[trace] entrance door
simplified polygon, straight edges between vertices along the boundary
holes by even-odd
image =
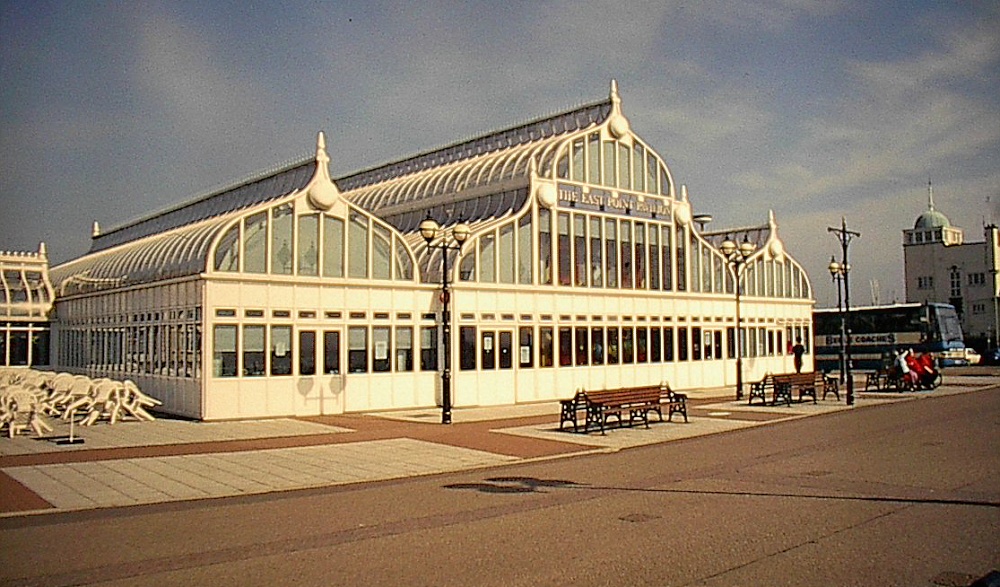
[[[341,329],[323,330],[322,361],[322,376],[320,377],[321,409],[321,414],[342,414],[344,410],[345,379],[342,366]]]
[[[497,353],[496,389],[498,393],[498,403],[505,404],[511,404],[516,402],[516,381],[514,367],[514,339],[512,330],[498,330],[497,335]]]

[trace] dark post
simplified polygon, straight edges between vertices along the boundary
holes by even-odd
[[[441,289],[442,317],[441,327],[444,358],[441,377],[442,383],[442,424],[450,424],[452,420],[451,371],[451,334],[450,299],[448,256],[450,251],[460,251],[462,245],[469,236],[470,231],[467,225],[460,223],[454,226],[449,234],[443,234],[437,222],[433,220],[428,212],[426,219],[422,221],[419,228],[429,250],[436,248],[440,250],[442,257]],[[438,237],[442,237],[439,243],[433,244]],[[454,244],[449,243],[449,237],[454,240]]]
[[[452,423],[451,404],[451,338],[450,315],[450,295],[448,275],[448,258],[449,248],[442,241],[442,325],[443,347],[444,356],[442,378],[442,424],[448,424]]]
[[[848,249],[852,238],[861,236],[860,232],[848,230],[845,217],[842,217],[841,228],[828,227],[828,231],[836,234],[841,244],[842,252],[842,265],[845,269],[843,275],[844,299],[844,316],[846,336],[845,351],[846,382],[847,388],[846,401],[847,405],[853,405],[854,401],[852,366],[852,336],[850,306],[849,266]]]

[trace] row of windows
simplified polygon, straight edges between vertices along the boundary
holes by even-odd
[[[342,373],[341,358],[341,330],[298,329],[297,341],[293,342],[292,327],[288,325],[252,325],[220,324],[213,328],[213,376],[218,377],[243,377],[284,376],[293,374],[292,356],[298,348],[298,375],[337,374]],[[413,372],[416,367],[414,361],[414,326],[353,326],[347,328],[347,373]],[[419,327],[420,345],[419,368],[425,371],[436,371],[438,367],[438,339],[436,326]]]
[[[688,291],[733,294],[734,288],[733,277],[720,253],[685,229],[680,229],[675,237],[674,225],[582,213],[556,212],[540,209],[538,213],[539,284],[579,287]],[[532,220],[529,213],[483,235],[466,249],[460,261],[459,280],[467,281],[532,284]],[[795,264],[757,256],[743,271],[744,293],[751,296],[795,298],[808,298],[810,294],[806,274]]]
[[[917,289],[933,289],[934,285],[934,281],[933,276],[921,276],[917,278]]]
[[[540,367],[560,367],[711,360],[736,357],[735,327],[581,326],[521,326],[515,330],[465,326],[459,327],[459,370],[485,370]],[[341,374],[341,330],[300,329],[294,342],[292,325],[218,324],[213,330],[213,376],[218,377],[241,377],[286,376],[294,374],[293,356],[298,352],[297,375]],[[438,326],[413,327],[409,326],[356,326],[347,328],[347,373],[438,371]],[[791,354],[792,338],[809,341],[808,327],[751,327],[741,329],[741,352],[743,357],[765,357]],[[414,331],[419,332],[419,363],[415,362]]]
[[[62,330],[59,337],[59,351],[62,364],[70,367],[91,369],[106,372],[117,372],[138,375],[154,375],[190,378],[199,378],[201,374],[201,324],[197,322],[155,324],[132,324],[108,327],[69,327]]]
[[[293,203],[286,203],[244,218],[222,236],[215,253],[214,267],[217,271],[288,275],[362,278],[413,281],[413,259],[402,240],[393,234],[388,225],[372,220],[359,212],[351,212],[345,225],[344,219],[317,213],[294,215]]]
[[[0,323],[0,366],[45,366],[50,364],[49,352],[50,336],[48,324],[34,324]]]
[[[666,169],[659,161],[655,154],[636,141],[633,146],[624,142],[608,140],[601,141],[600,132],[593,132],[586,139],[582,137],[575,139],[568,149],[561,155],[557,163],[556,174],[557,178],[595,185],[600,185],[632,191],[669,195],[670,184]]]
[[[711,360],[736,357],[736,327],[716,328],[706,327],[578,326],[522,326],[517,329],[517,355],[514,354],[514,331],[464,326],[459,328],[459,370],[480,370],[511,369],[516,361],[519,368],[538,367],[560,367]],[[766,357],[792,353],[792,336],[808,341],[808,327],[769,328],[765,327],[742,327],[741,332],[741,355],[745,357]]]

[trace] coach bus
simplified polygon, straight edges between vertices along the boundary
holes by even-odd
[[[852,308],[850,313],[852,364],[854,369],[873,370],[886,366],[896,352],[908,348],[916,352],[928,352],[934,355],[941,366],[964,364],[964,342],[960,322],[954,306],[940,303],[906,303]],[[816,370],[827,372],[840,370],[841,354],[841,313],[837,308],[813,310]]]

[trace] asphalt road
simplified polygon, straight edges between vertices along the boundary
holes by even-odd
[[[1000,389],[918,399],[621,451],[421,478],[257,496],[74,513],[0,519],[0,585],[460,585],[464,586],[609,585],[965,585],[1000,565]]]

